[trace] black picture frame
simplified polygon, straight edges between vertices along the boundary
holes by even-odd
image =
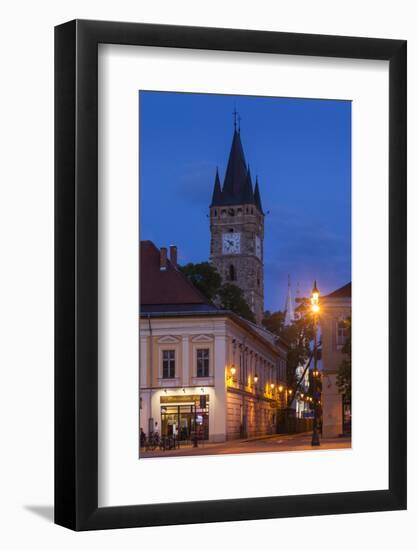
[[[55,515],[55,523],[76,530],[87,530],[257,519],[406,509],[406,41],[213,28],[205,28],[97,21],[75,20],[56,27],[55,32]],[[385,60],[389,61],[389,404],[389,485],[387,490],[365,491],[328,494],[316,494],[114,507],[98,507],[98,348],[98,82],[98,45],[103,43],[328,57]]]

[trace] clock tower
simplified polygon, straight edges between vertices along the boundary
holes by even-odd
[[[210,229],[211,233],[210,260],[216,267],[224,282],[235,284],[243,290],[246,301],[253,312],[257,323],[261,324],[264,311],[264,284],[263,263],[264,213],[262,207],[258,179],[253,187],[250,170],[246,162],[241,141],[240,130],[235,127],[226,173],[222,186],[217,170],[216,174],[212,199],[210,206]]]

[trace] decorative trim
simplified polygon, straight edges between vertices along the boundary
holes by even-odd
[[[201,335],[194,336],[191,340],[192,343],[205,343],[212,342],[214,341],[214,337],[209,335],[203,334]]]
[[[160,344],[176,344],[180,343],[181,340],[179,338],[172,336],[164,336],[159,338],[158,337],[157,343]]]

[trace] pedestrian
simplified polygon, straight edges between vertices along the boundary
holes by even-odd
[[[143,429],[144,428],[140,428],[140,447],[144,447],[146,442],[146,435]]]
[[[159,433],[158,422],[155,422],[154,433],[153,431],[154,438],[157,443],[159,442]]]

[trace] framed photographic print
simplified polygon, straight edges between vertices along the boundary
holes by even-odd
[[[75,530],[83,530],[393,510],[406,508],[406,41],[94,21],[71,21],[55,28],[56,355],[55,366],[55,522]]]

